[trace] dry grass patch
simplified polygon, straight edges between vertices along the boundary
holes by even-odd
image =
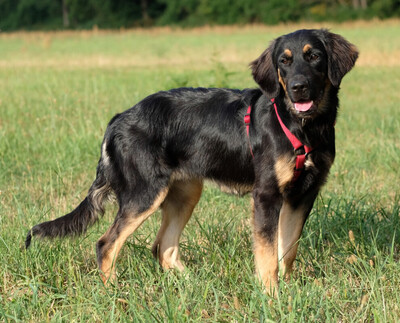
[[[396,32],[400,26],[400,20],[366,22],[360,21],[341,24],[327,23],[310,23],[273,26],[256,25],[212,27],[208,26],[194,29],[174,29],[169,27],[146,29],[120,30],[116,31],[104,30],[46,32],[19,32],[0,35],[0,44],[3,43],[3,54],[0,60],[0,67],[5,68],[10,67],[17,68],[24,67],[69,69],[84,68],[143,67],[174,67],[186,69],[202,69],[212,67],[216,61],[242,69],[266,47],[273,38],[300,28],[329,28],[334,32],[340,33],[357,45],[361,53],[357,66],[400,66],[400,33]]]

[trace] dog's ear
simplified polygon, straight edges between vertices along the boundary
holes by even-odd
[[[327,51],[328,57],[328,76],[333,86],[338,88],[344,75],[352,69],[358,57],[358,51],[356,47],[341,36],[337,34],[332,33],[325,29],[321,29],[322,40],[325,45]]]
[[[249,64],[249,65],[252,70],[252,74],[254,79],[259,85],[263,92],[270,98],[275,98],[279,93],[280,86],[277,71],[277,69],[273,60],[273,55],[277,40],[274,40],[266,50],[255,60]]]

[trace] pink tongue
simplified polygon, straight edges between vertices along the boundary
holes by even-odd
[[[310,101],[306,102],[300,102],[294,103],[295,109],[300,112],[304,112],[309,110],[312,106],[313,105],[313,101]]]

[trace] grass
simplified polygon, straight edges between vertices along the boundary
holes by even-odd
[[[361,55],[356,67],[342,82],[340,117],[337,124],[337,157],[328,182],[317,201],[302,236],[294,276],[289,282],[280,282],[280,295],[275,300],[264,295],[254,275],[249,197],[239,199],[220,192],[208,184],[180,243],[182,256],[188,267],[186,273],[163,272],[151,256],[150,247],[160,223],[159,213],[149,219],[126,244],[119,260],[119,286],[103,287],[96,268],[94,244],[113,220],[116,208],[110,204],[105,217],[84,236],[75,239],[35,242],[29,251],[24,250],[23,243],[27,230],[36,223],[63,215],[79,203],[94,178],[101,140],[108,120],[115,114],[131,106],[152,92],[182,86],[225,86],[240,88],[255,86],[247,67],[248,62],[257,57],[273,37],[304,26],[297,25],[270,27],[255,26],[185,30],[160,29],[148,31],[37,33],[0,34],[0,207],[0,321],[48,322],[69,321],[211,321],[358,322],[362,321],[393,322],[400,318],[399,227],[400,203],[398,173],[400,162],[400,117],[397,104],[400,98],[400,46],[399,21],[394,20],[387,22],[358,23],[329,26],[334,30],[359,46]]]

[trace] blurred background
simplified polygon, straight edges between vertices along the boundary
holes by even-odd
[[[275,24],[281,22],[308,22],[335,21],[340,22],[357,19],[388,18],[400,16],[400,0],[328,0],[324,1],[302,0],[217,0],[90,0],[86,1],[78,0],[0,0],[0,31],[28,30],[89,29],[96,28],[128,28],[173,25],[185,27],[208,25],[243,24],[254,23]]]
[[[0,322],[347,322],[399,322],[400,312],[400,139],[400,0],[0,0]],[[34,225],[66,214],[82,201],[95,176],[103,135],[108,122],[115,114],[127,109],[154,92],[180,87],[224,87],[240,89],[257,86],[247,65],[263,52],[272,39],[301,28],[327,28],[343,36],[358,47],[360,55],[355,67],[343,80],[340,95],[340,112],[336,128],[337,155],[327,182],[317,200],[302,235],[293,279],[289,282],[280,281],[282,293],[275,300],[264,296],[254,273],[252,244],[250,195],[241,199],[222,193],[211,184],[206,184],[201,200],[181,238],[182,259],[189,267],[184,277],[160,270],[152,255],[151,246],[161,223],[160,211],[148,220],[127,242],[119,259],[119,283],[105,290],[97,269],[94,243],[110,227],[118,208],[117,204],[109,205],[104,218],[78,239],[34,241],[30,250],[24,251],[24,241],[28,229]]]

